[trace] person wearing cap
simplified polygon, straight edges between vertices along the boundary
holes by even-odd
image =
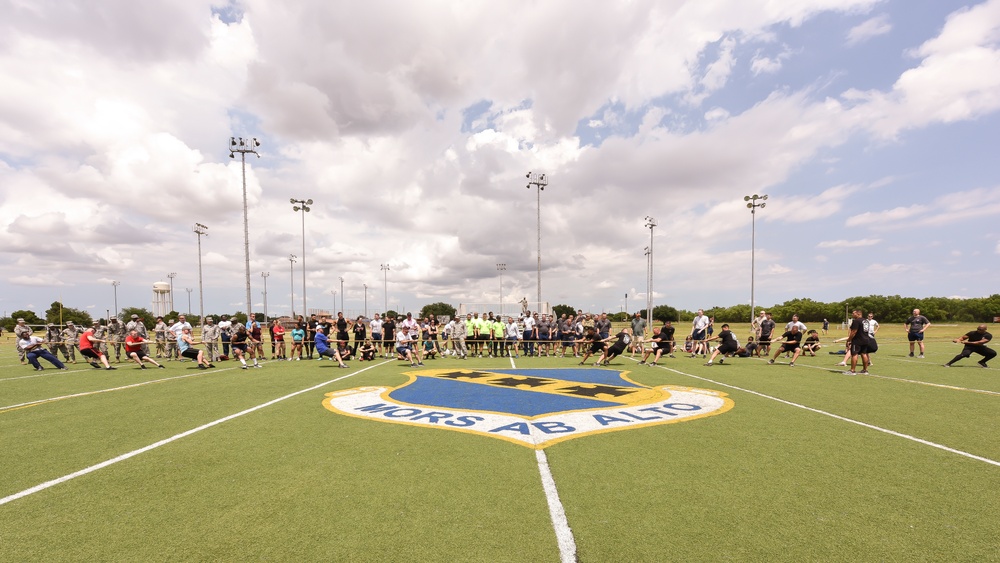
[[[30,327],[28,327],[24,318],[17,318],[17,324],[14,328],[15,335],[20,342],[24,337],[32,335],[33,331]],[[19,344],[16,347],[21,364],[26,364],[26,354]]]
[[[155,325],[154,326],[154,335],[156,346],[156,358],[163,358],[166,354],[166,334],[168,327],[162,316],[157,316]]]
[[[162,370],[166,368],[157,362],[147,354],[143,348],[143,345],[146,339],[138,334],[137,329],[132,329],[125,339],[125,350],[128,358],[137,363],[141,369],[147,369],[143,363],[145,361],[152,363]]]
[[[171,329],[175,324],[174,319],[168,319],[165,324],[168,326],[166,333],[166,355],[167,361],[171,361],[178,359],[177,342],[177,334]]]
[[[51,354],[43,345],[46,341],[40,337],[31,335],[26,335],[18,340],[18,346],[25,352],[26,358],[33,368],[37,371],[44,370],[38,361],[39,356],[46,360],[58,369],[63,370],[67,369],[63,363],[59,361],[57,357]]]
[[[67,321],[65,326],[60,333],[62,343],[60,346],[63,356],[71,363],[76,364],[75,354],[78,344],[79,330],[72,321]]]
[[[114,370],[117,368],[110,366],[106,355],[101,352],[95,345],[103,342],[94,336],[95,328],[91,327],[85,330],[80,336],[79,341],[80,354],[86,358],[90,358],[89,362],[92,367],[100,369],[100,367],[97,362],[92,360],[99,360],[106,370]],[[100,324],[95,320],[95,325]]]
[[[114,349],[117,363],[121,363],[121,356],[122,348],[127,331],[125,326],[119,320],[117,316],[112,316],[109,321],[108,325],[104,331],[106,339],[111,346],[106,345],[102,347],[103,351],[110,356],[110,351],[112,345]]]
[[[211,362],[218,361],[219,357],[219,353],[218,342],[221,331],[218,325],[214,323],[214,318],[209,316],[205,318],[202,328],[202,339],[206,347],[205,354]]]
[[[170,324],[168,331],[174,335],[173,341],[175,349],[171,350],[171,340],[168,334],[168,355],[172,350],[173,354],[173,357],[183,362],[178,351],[181,338],[184,328],[191,330],[192,326],[187,321],[185,315],[181,314],[178,318],[177,322]]]
[[[62,343],[61,331],[57,326],[52,323],[46,323],[46,334],[45,339],[48,345],[48,349],[51,354],[58,357],[58,353]]]
[[[203,342],[193,340],[191,327],[187,326],[182,329],[181,335],[178,339],[178,346],[182,357],[196,361],[199,369],[207,369],[216,367],[206,359],[203,351],[193,347]]]

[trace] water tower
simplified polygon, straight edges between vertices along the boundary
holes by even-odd
[[[165,282],[160,281],[153,284],[153,312],[155,316],[166,316],[170,311],[170,284]]]

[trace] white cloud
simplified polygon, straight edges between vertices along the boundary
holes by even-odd
[[[881,14],[865,21],[849,30],[847,34],[847,44],[853,46],[864,42],[872,38],[889,33],[892,29],[892,25],[887,14]]]
[[[823,241],[816,245],[819,248],[846,249],[865,247],[877,245],[882,241],[879,239],[841,240]]]

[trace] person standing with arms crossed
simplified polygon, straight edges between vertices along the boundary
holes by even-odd
[[[904,325],[907,331],[907,337],[909,341],[909,357],[914,357],[914,345],[919,343],[919,358],[924,358],[925,351],[924,338],[924,333],[931,324],[927,317],[920,314],[920,309],[914,309],[912,316],[908,318]]]

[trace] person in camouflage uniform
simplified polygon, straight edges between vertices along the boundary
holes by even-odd
[[[23,318],[17,318],[17,324],[13,329],[18,341],[16,348],[21,364],[26,364],[26,354],[18,342],[25,339],[33,333],[32,329],[28,326]]]
[[[79,330],[72,321],[67,321],[65,327],[61,333],[62,341],[61,350],[65,358],[72,363],[76,364],[75,355],[75,350],[77,349],[79,340]]]
[[[58,357],[58,352],[62,343],[61,330],[52,323],[48,323],[46,326],[46,334],[45,339],[48,345],[49,352],[54,356]]]
[[[92,324],[94,332],[93,334],[95,338],[99,339],[99,343],[95,345],[95,348],[107,357],[109,357],[108,352],[108,340],[110,340],[109,331],[107,326],[101,325],[99,320],[94,320]]]
[[[116,316],[112,316],[106,328],[105,335],[109,343],[104,345],[107,350],[102,350],[110,360],[110,343],[114,347],[117,363],[121,363],[121,354],[122,348],[127,331],[125,325],[120,322]],[[94,335],[101,339],[106,339],[102,336]]]
[[[221,332],[220,327],[214,323],[213,317],[206,317],[205,322],[202,327],[202,332],[201,339],[206,346],[205,355],[211,363],[219,360],[218,347],[218,342]]]
[[[166,356],[168,362],[178,358],[177,336],[176,333],[168,329],[166,332]],[[168,326],[172,326],[174,323],[173,318],[167,321]]]
[[[166,356],[166,347],[167,337],[166,339],[167,326],[161,315],[156,318],[156,323],[154,327],[154,331],[156,346],[156,358],[160,358]]]
[[[139,336],[146,340],[148,336],[146,328],[141,318],[136,314],[132,314],[131,319],[126,325],[126,336],[131,333],[132,330],[135,330]],[[149,356],[148,344],[143,342],[142,347],[142,352]],[[128,359],[128,354],[126,354],[126,359]]]

